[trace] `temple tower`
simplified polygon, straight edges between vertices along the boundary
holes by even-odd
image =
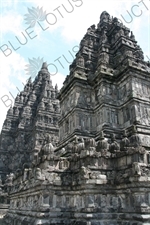
[[[149,117],[150,111],[149,103],[150,87],[149,80],[150,67],[149,63],[144,61],[143,53],[132,32],[126,27],[116,18],[112,18],[107,12],[103,12],[100,17],[100,21],[97,26],[97,29],[94,24],[89,28],[80,43],[80,49],[76,56],[76,58],[70,67],[70,73],[66,78],[64,85],[59,94],[59,98],[62,111],[62,114],[60,122],[60,140],[63,146],[68,139],[72,140],[75,135],[78,135],[82,137],[93,137],[97,139],[101,131],[105,132],[107,138],[110,138],[111,134],[115,133],[117,139],[120,141],[123,134],[123,130],[126,129],[128,136],[132,135],[132,126],[136,125],[138,133],[142,141],[142,145],[149,148],[150,144],[150,140],[149,136],[150,132],[150,121]]]
[[[1,161],[0,162],[0,172],[3,179],[8,173],[14,172],[18,169],[22,169],[25,164],[29,166],[33,163],[34,157],[40,150],[44,144],[48,134],[51,136],[51,141],[55,147],[58,143],[59,137],[59,133],[58,122],[60,115],[60,110],[59,101],[55,98],[57,98],[58,91],[57,84],[55,88],[52,86],[52,82],[50,78],[50,74],[48,71],[46,63],[43,63],[42,67],[33,83],[30,78],[25,86],[23,91],[18,94],[15,100],[14,106],[9,109],[1,131],[0,148]]]

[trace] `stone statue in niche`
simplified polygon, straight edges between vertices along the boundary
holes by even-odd
[[[89,178],[90,170],[83,166],[80,168],[79,177],[80,182],[81,181],[84,180],[88,180]]]
[[[51,98],[51,91],[49,89],[47,92],[47,97],[50,98]]]
[[[108,108],[106,111],[106,119],[107,123],[110,123],[110,110]]]
[[[103,44],[108,42],[108,38],[106,34],[106,31],[104,30],[102,35],[101,38],[101,43],[103,43]]]
[[[82,50],[84,54],[88,54],[89,52],[89,48],[85,46],[83,46],[83,50]]]
[[[131,108],[131,112],[132,118],[133,123],[140,124],[139,118],[139,114],[138,107],[137,105],[133,105]]]
[[[31,104],[31,100],[33,100],[27,97],[29,96],[25,95],[24,99],[24,103],[27,103],[29,106]]]
[[[37,165],[39,162],[39,151],[38,150],[34,150],[33,157],[32,165]]]
[[[124,123],[128,121],[129,118],[127,116],[127,111],[125,107],[123,110],[123,119]]]
[[[143,114],[141,118],[142,125],[143,124],[148,126],[149,124],[149,120],[148,111],[146,107],[143,107]]]
[[[18,116],[19,114],[19,110],[17,106],[14,111],[14,115]]]
[[[81,130],[84,130],[85,128],[85,119],[82,114],[79,114],[79,123]]]
[[[126,130],[124,130],[123,137],[123,138],[120,143],[120,150],[122,151],[126,151],[130,145],[130,142],[128,138],[127,139],[127,134]]]
[[[24,98],[21,94],[20,96],[20,103],[23,103],[24,99]]]
[[[120,63],[121,63],[124,58],[123,54],[121,53],[123,52],[118,51],[116,54],[114,62],[115,64],[116,65]]]
[[[93,48],[93,42],[91,38],[90,38],[88,42],[88,44],[89,48]]]
[[[108,149],[109,149],[109,145],[107,140],[105,140],[104,133],[102,130],[100,134],[100,139],[97,144],[96,149],[97,152],[107,153]]]
[[[144,60],[144,58],[143,51],[140,49],[139,49],[134,52],[134,56],[139,59]]]
[[[71,142],[67,143],[67,144],[65,148],[66,152],[71,153],[75,152],[74,151],[74,143]]]
[[[132,57],[133,59],[133,54],[131,50],[126,50],[124,54],[126,56]]]
[[[10,174],[6,176],[6,178],[4,186],[5,186],[7,191],[10,191],[10,187],[11,188],[13,184],[14,175],[15,174],[11,173]]]
[[[36,99],[35,91],[33,91],[29,98],[29,100],[33,101],[37,100]]]
[[[96,147],[96,143],[94,138],[87,138],[85,141],[85,149],[88,150],[95,151]]]
[[[115,41],[117,41],[120,36],[120,32],[119,34],[118,30],[115,34]]]
[[[69,120],[68,118],[65,122],[65,133],[68,133],[69,131]]]
[[[102,52],[104,53],[101,53],[99,59],[99,63],[108,64],[109,64],[109,56],[106,52]]]
[[[55,107],[56,113],[60,113],[60,111],[61,111],[59,102],[56,103],[56,109]]]
[[[126,37],[129,37],[130,31],[127,27],[124,32]]]
[[[59,163],[59,169],[68,169],[69,168],[69,164],[70,164],[68,160],[64,159],[62,159]]]
[[[54,108],[52,102],[51,101],[51,99],[47,105],[47,110],[53,112],[54,112]]]
[[[77,153],[78,151],[78,137],[76,135],[73,142],[73,153]]]
[[[52,157],[53,159],[54,153],[54,148],[51,142],[51,138],[49,134],[47,134],[46,137],[46,142],[42,150],[43,154],[42,159],[43,162],[45,159],[50,159]]]
[[[109,147],[109,151],[112,153],[116,152],[114,151],[119,151],[120,150],[120,146],[119,143],[117,143],[115,136],[115,134],[112,134],[111,137],[112,142]]]
[[[32,113],[31,112],[31,108],[28,104],[24,109],[24,112],[28,114]]]
[[[68,173],[65,173],[61,178],[63,187],[64,185],[69,186],[70,185],[71,187],[72,183],[72,174]]]
[[[53,99],[57,98],[56,97],[55,91],[51,91],[51,98]]]
[[[99,46],[99,43],[97,39],[95,39],[94,42],[94,50],[97,50]]]
[[[92,57],[93,56],[91,51],[90,53],[89,51],[88,55],[88,59],[85,64],[85,66],[88,70],[93,71],[94,69],[94,65]]]
[[[129,108],[128,107],[124,110],[126,111],[127,121],[131,119],[130,118]]]
[[[132,165],[132,169],[134,177],[135,176],[141,176],[141,170],[140,166],[138,162],[134,162]]]
[[[137,129],[135,125],[133,125],[132,129],[132,133],[133,133],[131,137],[130,138],[130,146],[132,147],[136,147],[134,148],[141,146],[141,140],[137,133]]]
[[[41,173],[41,169],[40,168],[36,168],[35,171],[35,177],[34,175],[35,180],[39,180],[44,181],[45,180],[45,176]]]
[[[79,55],[76,60],[76,65],[79,66],[84,67],[85,65],[85,61],[83,56]]]
[[[111,123],[114,124],[116,123],[115,112],[116,111],[111,111]]]
[[[121,28],[119,31],[119,36],[124,36],[124,30]]]
[[[28,171],[30,171],[26,168],[25,167],[23,177],[23,181],[29,180],[28,179]]]

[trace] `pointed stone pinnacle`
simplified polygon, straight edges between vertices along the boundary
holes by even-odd
[[[47,62],[45,62],[42,64],[42,68],[40,69],[44,69],[48,70],[47,66],[48,68]]]

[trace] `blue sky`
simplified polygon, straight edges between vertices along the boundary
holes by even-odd
[[[74,48],[74,47],[79,45],[80,41],[83,37],[87,30],[87,28],[94,24],[98,24],[100,15],[103,11],[107,11],[112,16],[117,17],[122,20],[123,23],[132,30],[136,38],[144,53],[146,62],[148,60],[147,55],[150,59],[150,46],[149,42],[150,36],[150,0],[137,1],[127,0],[106,0],[104,1],[98,0],[33,0],[29,1],[15,0],[0,0],[0,70],[1,79],[0,80],[0,131],[10,103],[14,101],[12,96],[16,96],[19,90],[23,90],[23,85],[29,77],[26,73],[26,66],[29,62],[28,59],[38,58],[38,57],[42,58],[50,64],[49,69],[52,74],[57,70],[57,74],[51,77],[54,85],[57,83],[60,89],[66,76],[69,72],[69,63],[64,59],[66,58],[69,62],[73,62],[73,57],[78,49],[78,47]],[[25,14],[29,14],[28,9],[33,9],[33,6],[36,10],[38,7],[42,10],[41,12],[48,14],[47,19],[48,20],[40,21],[43,30],[37,22],[34,27],[27,29],[30,25],[26,23],[25,18],[30,18]],[[1,99],[2,98],[5,102],[8,97],[11,100],[4,103]],[[36,38],[30,39],[25,30],[31,35],[29,36]],[[22,43],[28,42],[22,46],[17,39],[19,39]],[[7,46],[12,49],[4,52]],[[21,47],[17,50],[13,50],[12,46],[15,48]],[[69,14],[65,9],[72,11]],[[61,64],[57,60],[59,57]],[[43,29],[47,29],[44,32]]]

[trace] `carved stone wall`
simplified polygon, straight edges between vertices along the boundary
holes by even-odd
[[[140,146],[134,147],[126,147],[126,150],[115,150],[110,154],[114,141],[108,149],[107,141],[101,137],[101,141],[97,143],[97,147],[93,147],[94,145],[93,139],[86,139],[84,142],[85,148],[80,144],[76,144],[76,153],[72,153],[71,157],[62,157],[62,152],[57,149],[54,154],[50,153],[44,161],[35,167],[24,170],[23,174],[19,174],[15,176],[11,189],[9,193],[11,201],[9,211],[5,217],[5,224],[10,224],[11,220],[18,224],[73,224],[104,224],[119,224],[123,225],[127,223],[128,225],[150,223],[149,215],[150,211],[150,190],[149,185],[150,179],[149,156],[149,152]]]

